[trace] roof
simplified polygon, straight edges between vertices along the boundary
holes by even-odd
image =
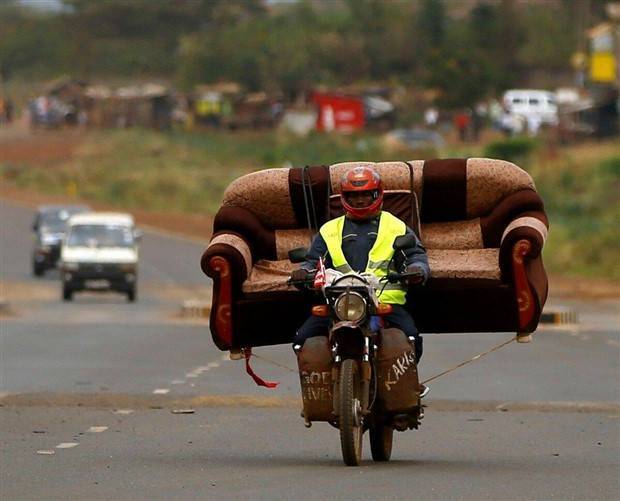
[[[113,224],[130,226],[134,226],[134,221],[133,216],[127,213],[113,212],[91,212],[87,213],[83,213],[72,216],[69,220],[68,224],[72,225],[81,224]]]
[[[44,212],[65,210],[70,211],[74,211],[78,210],[83,211],[90,211],[91,209],[88,205],[59,204],[53,204],[47,205],[38,206],[37,209],[38,212]]]

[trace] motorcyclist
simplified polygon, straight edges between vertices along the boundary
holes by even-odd
[[[394,255],[397,270],[404,270],[410,275],[406,284],[391,285],[380,297],[380,302],[392,304],[393,311],[384,317],[385,325],[400,329],[409,337],[413,337],[418,362],[422,356],[423,340],[411,316],[404,306],[407,285],[424,285],[430,274],[426,251],[413,231],[400,220],[386,211],[382,211],[383,193],[381,178],[375,170],[361,165],[346,172],[341,182],[341,201],[346,215],[326,222],[316,235],[300,269],[294,270],[291,275],[292,280],[304,280],[316,267],[321,256],[326,267],[345,272],[352,270],[358,272],[370,271],[377,275],[385,274],[385,267],[394,254],[393,243],[397,236],[411,234],[415,236],[415,244]],[[294,348],[297,353],[307,338],[326,334],[329,327],[329,318],[310,316],[297,331],[294,341]],[[423,397],[428,391],[428,387],[422,387]],[[379,270],[384,263],[383,273]]]

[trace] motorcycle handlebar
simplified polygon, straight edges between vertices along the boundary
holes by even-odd
[[[385,278],[386,281],[390,283],[395,283],[399,281],[406,280],[410,278],[423,278],[423,275],[419,272],[406,272],[402,273],[392,272],[388,272]]]

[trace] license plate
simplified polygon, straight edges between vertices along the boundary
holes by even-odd
[[[85,287],[88,288],[94,289],[109,288],[110,284],[111,283],[107,280],[99,279],[101,280],[89,280],[85,281]]]

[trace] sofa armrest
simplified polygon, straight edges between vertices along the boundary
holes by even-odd
[[[511,221],[504,230],[500,245],[500,266],[503,278],[513,284],[518,315],[519,333],[531,333],[536,329],[548,292],[548,283],[546,273],[543,266],[541,253],[548,234],[545,212],[534,211],[520,216]]]
[[[227,232],[221,232],[214,236],[203,254],[201,262],[201,267],[204,273],[212,278],[216,278],[220,272],[212,266],[211,262],[214,257],[219,256],[227,260],[231,264],[234,283],[239,286],[247,279],[251,271],[253,263],[250,247],[246,240],[238,234]]]
[[[202,256],[201,265],[203,272],[213,279],[214,287],[210,320],[210,327],[215,344],[223,350],[232,348],[233,331],[232,320],[232,311],[235,297],[241,289],[242,284],[250,274],[252,267],[252,258],[249,245],[240,235],[231,233],[219,233],[214,236]]]
[[[512,249],[519,240],[526,240],[530,242],[530,247],[527,258],[534,258],[539,256],[547,238],[548,230],[547,226],[544,221],[540,218],[528,215],[516,218],[507,225],[502,235],[500,245],[500,254],[504,254],[504,252],[512,253]]]

